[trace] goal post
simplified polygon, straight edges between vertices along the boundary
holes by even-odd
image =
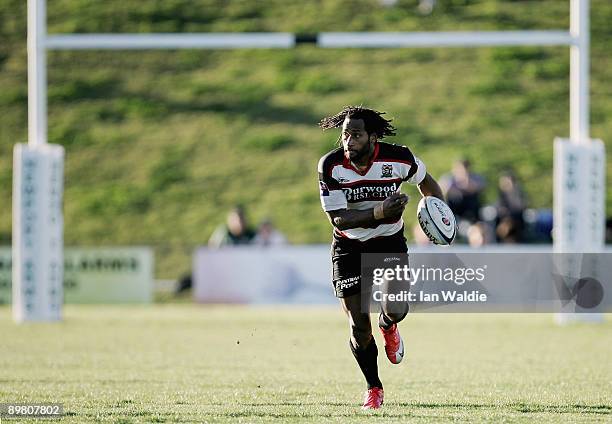
[[[28,0],[28,148],[16,146],[14,159],[19,165],[25,154],[41,155],[40,163],[50,160],[63,168],[63,160],[58,159],[58,149],[39,149],[47,145],[47,97],[46,50],[125,49],[220,49],[289,48],[306,43],[323,48],[416,48],[506,46],[539,46],[562,45],[570,47],[570,134],[569,140],[556,142],[555,157],[555,178],[560,180],[555,185],[555,233],[554,246],[556,251],[591,251],[601,249],[604,239],[603,225],[589,227],[587,221],[577,221],[572,228],[578,233],[589,233],[589,244],[574,243],[567,235],[568,227],[560,214],[569,207],[572,197],[558,192],[564,186],[568,164],[563,163],[566,149],[561,145],[581,146],[585,157],[593,154],[605,156],[602,143],[591,141],[589,131],[589,0],[570,0],[570,30],[501,31],[335,33],[329,32],[314,34],[264,33],[110,34],[46,34],[46,0]],[[40,245],[45,253],[31,259],[37,268],[44,268],[48,257],[56,258],[60,276],[63,269],[62,253],[64,244],[51,242],[51,234],[57,234],[56,230],[41,233]],[[603,183],[597,186],[597,208],[588,211],[593,220],[603,223],[605,212],[602,207],[604,197],[605,167],[601,167],[594,178]],[[24,256],[23,247],[19,241],[24,239],[24,225],[13,225],[13,250],[16,259]],[[20,291],[24,286],[24,261],[14,260],[13,290]],[[51,187],[36,180],[37,201],[42,204]],[[18,222],[27,210],[21,203],[14,199],[13,220]],[[17,190],[21,188],[24,169],[15,168],[14,183]],[[48,274],[37,274],[36,286],[46,287]],[[24,308],[23,296],[16,296],[17,308]],[[581,170],[581,177],[587,180],[592,177]],[[28,315],[19,315],[26,321]],[[43,159],[47,155],[55,159]]]

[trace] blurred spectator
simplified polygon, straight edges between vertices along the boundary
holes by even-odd
[[[432,13],[434,8],[436,4],[436,0],[419,0],[418,6],[417,7],[419,12],[423,15],[428,15]]]
[[[249,228],[245,215],[243,207],[238,205],[229,212],[226,219],[226,224],[218,227],[213,233],[209,240],[208,245],[211,248],[218,248],[229,245],[236,245],[251,244],[255,236],[255,232]],[[175,292],[177,295],[187,290],[191,289],[193,283],[191,273],[187,273],[179,278]]]
[[[287,244],[287,240],[285,236],[279,231],[275,228],[270,218],[265,218],[261,223],[255,236],[253,240],[253,244],[264,247],[274,246],[278,246]]]
[[[209,247],[214,248],[218,248],[222,246],[231,245],[251,244],[255,236],[255,232],[249,227],[246,219],[244,210],[242,206],[235,206],[228,214],[226,224],[218,227],[213,233],[208,242]]]
[[[485,223],[480,221],[470,225],[467,231],[467,235],[468,243],[470,247],[481,247],[487,244],[490,244],[493,240],[490,227]]]
[[[526,209],[526,199],[524,193],[512,171],[505,171],[500,175],[498,183],[497,218],[497,235],[500,242],[510,242],[514,243],[523,241],[523,234],[525,225],[524,218],[524,213]]]
[[[553,211],[550,209],[526,209],[523,215],[525,226],[525,232],[524,236],[528,242],[537,243],[552,243],[553,215]]]
[[[612,244],[612,217],[611,219],[610,217],[606,219],[605,238],[605,243],[608,244]]]
[[[466,158],[455,162],[451,174],[447,174],[440,179],[440,184],[444,192],[449,206],[458,219],[468,220],[470,222],[476,222],[479,218],[479,212],[481,205],[481,195],[486,185],[485,178],[470,171],[470,163]]]
[[[522,228],[519,226],[518,221],[510,217],[503,217],[499,222],[496,228],[496,235],[499,242],[502,243],[513,244],[521,242],[522,233],[521,235]]]

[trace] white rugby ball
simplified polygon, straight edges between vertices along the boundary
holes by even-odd
[[[417,207],[417,219],[423,231],[435,245],[450,245],[453,241],[457,233],[457,225],[455,217],[448,205],[444,201],[432,196],[425,196],[420,201]]]

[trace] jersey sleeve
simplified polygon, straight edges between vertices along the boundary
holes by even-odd
[[[411,184],[420,184],[426,176],[426,167],[422,160],[415,156],[413,156],[413,162],[408,170],[408,174],[405,176],[403,180]]]
[[[318,166],[319,186],[321,204],[324,211],[329,211],[347,208],[347,200],[345,195],[341,188],[340,183],[332,176],[333,164],[329,156],[324,156],[319,162]]]
[[[426,167],[422,160],[421,160],[413,154],[409,148],[403,145],[391,144],[384,144],[385,150],[383,154],[382,160],[387,159],[398,162],[400,163],[399,172],[402,181],[412,184],[420,184],[426,176]]]

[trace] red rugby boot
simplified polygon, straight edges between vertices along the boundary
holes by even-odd
[[[378,409],[382,406],[384,397],[384,393],[382,388],[376,387],[368,389],[365,395],[364,402],[362,409],[363,410]]]
[[[397,324],[394,324],[387,330],[381,327],[380,328],[384,338],[385,344],[384,346],[386,354],[390,362],[394,364],[398,364],[402,361],[404,354],[404,348],[403,341],[399,333],[398,329]]]

